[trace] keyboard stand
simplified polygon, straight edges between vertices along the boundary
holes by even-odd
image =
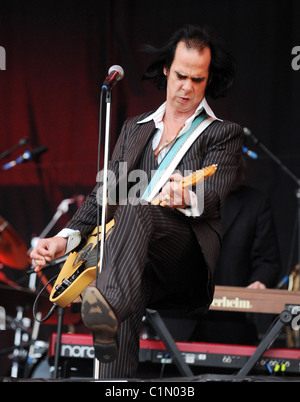
[[[166,348],[169,353],[182,376],[189,377],[194,376],[193,372],[185,361],[183,357],[171,335],[165,324],[159,314],[156,310],[146,309],[146,317],[150,324],[164,344]]]
[[[272,327],[268,331],[262,340],[253,354],[239,372],[234,376],[239,377],[247,376],[256,364],[261,357],[265,351],[269,349],[277,337],[285,326],[291,324],[293,318],[293,314],[288,310],[284,310],[274,321]],[[298,307],[295,308],[298,309]]]

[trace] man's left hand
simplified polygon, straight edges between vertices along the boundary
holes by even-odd
[[[180,208],[184,209],[186,207],[190,204],[190,195],[188,187],[182,188],[182,182],[183,176],[177,173],[170,177],[170,182],[166,183],[162,190],[160,194],[159,201],[165,206],[171,208]]]

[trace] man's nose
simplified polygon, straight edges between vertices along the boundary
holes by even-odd
[[[192,81],[188,79],[187,79],[185,80],[184,81],[182,87],[185,92],[190,92],[192,89],[193,88]]]

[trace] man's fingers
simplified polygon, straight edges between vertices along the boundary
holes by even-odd
[[[33,267],[35,272],[39,272],[43,267],[47,265],[45,261],[46,260],[43,260],[38,258],[36,259],[32,259],[32,267]]]
[[[174,174],[170,176],[170,181],[172,181],[181,182],[183,178],[183,176],[182,175],[178,173],[174,173]]]
[[[62,255],[65,251],[67,240],[61,237],[53,237],[55,238],[44,239],[40,239],[35,249],[31,252],[30,257],[33,261],[33,265],[36,265],[36,271],[38,271],[45,266],[54,259]]]
[[[55,254],[55,247],[51,246],[51,243],[45,239],[41,239],[38,243],[35,249],[31,252],[30,257],[32,261],[33,266],[35,266],[35,270],[38,271],[42,268],[47,265],[48,262],[50,262]]]

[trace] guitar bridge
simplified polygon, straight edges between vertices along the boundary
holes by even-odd
[[[55,286],[55,292],[53,295],[54,298],[58,297],[79,277],[86,268],[85,265],[85,263],[84,263],[68,278],[64,278],[61,283]]]

